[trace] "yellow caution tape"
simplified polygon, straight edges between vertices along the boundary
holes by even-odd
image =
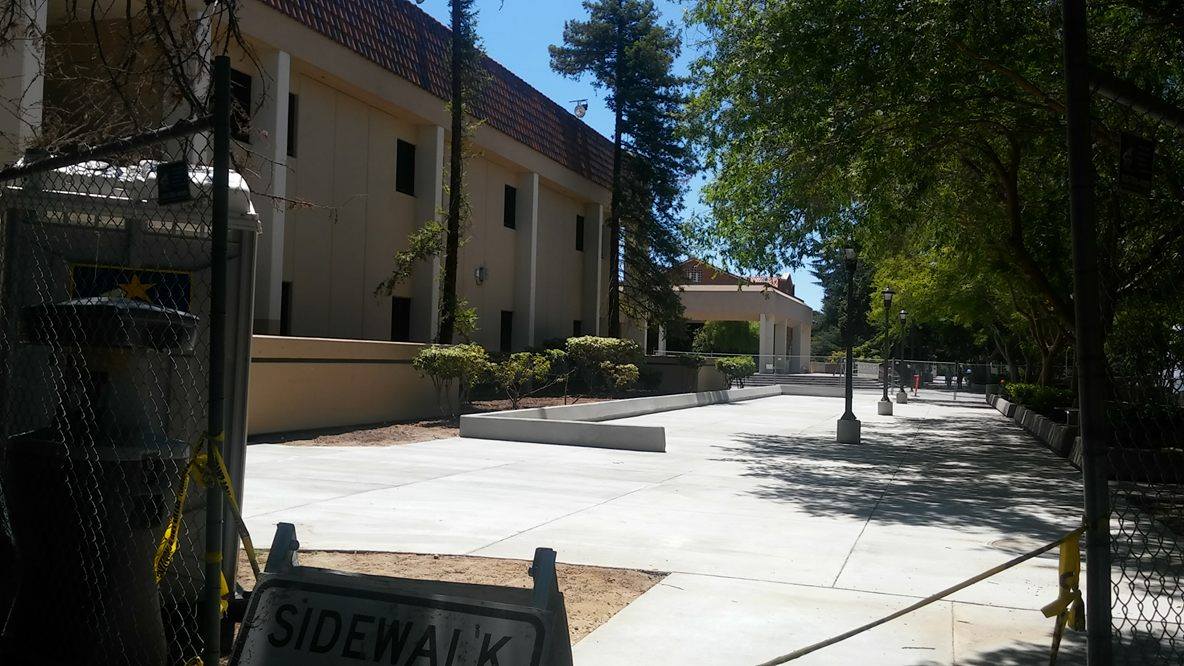
[[[219,447],[213,446],[207,447],[207,442],[224,442],[224,435],[220,433],[216,435],[203,435],[196,446],[193,456],[187,465],[176,503],[154,557],[153,567],[157,584],[161,582],[178,549],[184,508],[191,480],[203,486],[209,486],[209,458],[206,449],[212,452],[216,470],[213,480],[223,489],[235,521],[236,531],[242,542],[256,581],[261,573],[257,555],[240,510],[230,477]],[[228,584],[223,575],[221,582],[222,598],[222,612],[226,611],[230,593]],[[222,552],[206,553],[206,562],[222,562]]]
[[[1041,609],[1045,617],[1056,617],[1050,663],[1055,664],[1065,628],[1067,627],[1075,631],[1085,630],[1085,611],[1083,598],[1079,586],[1081,565],[1079,535],[1075,535],[1061,543],[1059,561],[1059,573],[1060,589],[1058,598]]]

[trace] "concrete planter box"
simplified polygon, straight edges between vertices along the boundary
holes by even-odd
[[[999,412],[1009,419],[1014,417],[1017,406],[1000,396],[996,396],[996,400],[994,406]]]
[[[657,396],[592,403],[521,409],[483,414],[463,415],[460,421],[460,435],[464,437],[654,452],[665,452],[665,431],[663,427],[608,423],[601,422],[666,411],[782,395],[782,386],[775,385],[730,390]]]
[[[1023,421],[1024,417],[1028,411],[1026,407],[1022,405],[1016,405],[1012,416],[1012,420],[1018,425],[1023,426]]]

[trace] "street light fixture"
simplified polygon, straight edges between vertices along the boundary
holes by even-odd
[[[899,313],[899,318],[901,325],[901,341],[900,354],[902,357],[902,364],[904,363],[905,349],[905,338],[908,312],[902,308]],[[908,401],[908,396],[903,384],[903,371],[901,374],[901,382],[898,388],[898,392],[896,396],[896,402],[899,404],[906,404]]]
[[[889,313],[895,293],[890,286],[886,286],[882,291],[884,319],[884,342],[885,346],[883,368],[883,392],[881,401],[877,405],[878,415],[893,415],[893,405],[888,395],[890,378],[891,364],[890,358],[891,354],[891,346]]]
[[[859,444],[861,440],[860,434],[861,424],[852,412],[853,392],[853,353],[852,324],[855,295],[854,280],[857,264],[857,254],[854,247],[845,247],[843,251],[847,275],[847,288],[846,311],[844,319],[844,333],[846,353],[845,402],[845,411],[837,423],[837,442],[847,444]]]

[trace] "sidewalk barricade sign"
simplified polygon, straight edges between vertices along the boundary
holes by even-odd
[[[555,576],[555,551],[538,548],[531,569],[535,589],[404,579],[341,572],[293,565],[297,544],[292,526],[281,523],[265,571],[254,591],[230,661],[232,666],[263,666],[346,665],[366,663],[430,663],[442,666],[571,666],[571,654],[565,607]]]

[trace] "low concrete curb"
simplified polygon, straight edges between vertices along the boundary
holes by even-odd
[[[988,401],[999,412],[1012,420],[1038,439],[1048,448],[1061,457],[1067,459],[1076,466],[1080,467],[1080,452],[1074,444],[1078,440],[1076,427],[1057,423],[1048,418],[1029,409],[1022,405],[1016,405],[997,395],[988,396]]]
[[[582,404],[534,408],[462,416],[460,422],[460,436],[473,438],[518,441],[652,452],[665,452],[665,431],[663,427],[605,423],[598,422],[661,412],[782,395],[783,386],[776,385],[717,391],[689,393]],[[792,393],[801,394],[796,390],[804,387],[785,387],[795,389]],[[817,393],[806,395],[827,395]]]

